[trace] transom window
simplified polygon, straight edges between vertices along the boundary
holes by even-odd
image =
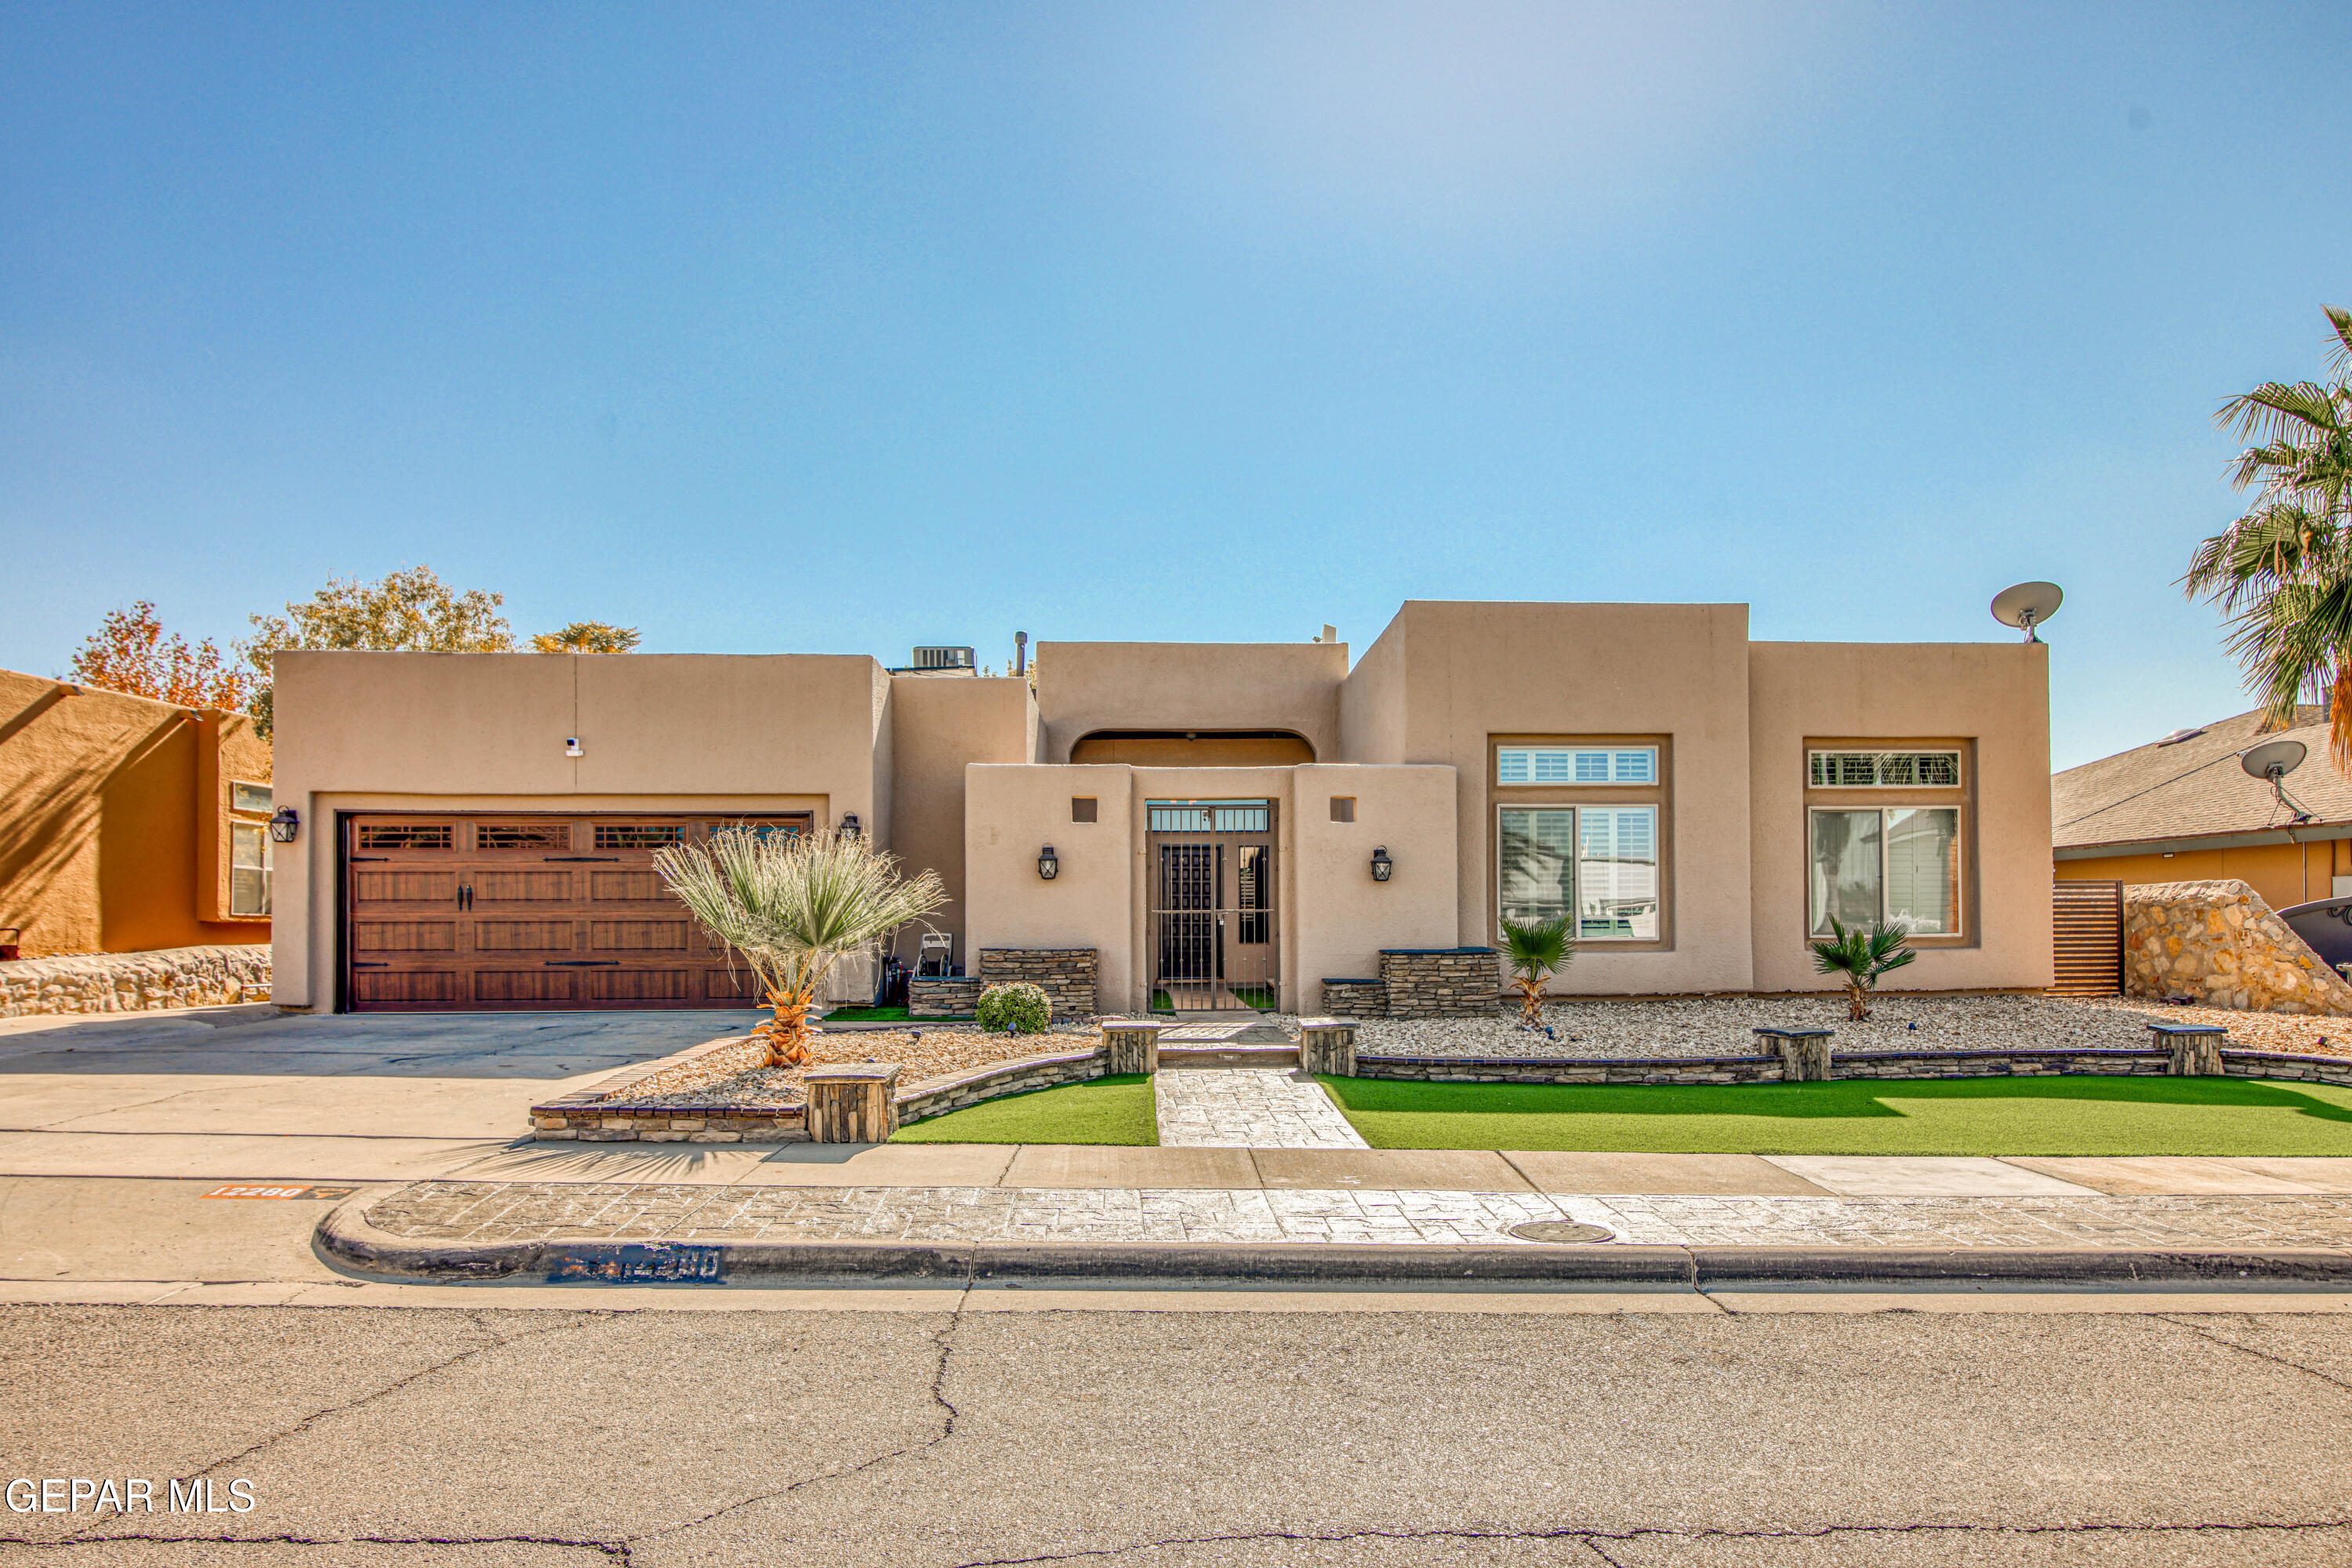
[[[1150,831],[1156,833],[1258,833],[1269,831],[1269,811],[1265,803],[1211,803],[1179,805],[1151,802],[1148,807]]]
[[[1830,936],[1832,917],[1850,929],[1903,921],[1919,935],[1959,934],[1959,813],[1957,807],[1904,807],[1869,810],[1813,810],[1810,815],[1811,930],[1815,936]]]
[[[1960,753],[1957,751],[1853,752],[1815,750],[1809,753],[1809,783],[1816,788],[1924,787],[1934,788],[1958,787],[1960,783]]]
[[[1579,747],[1503,747],[1497,749],[1497,784],[1653,784],[1657,779],[1656,747],[1595,748]]]
[[[1504,920],[1532,924],[1571,914],[1579,941],[1655,941],[1659,936],[1658,807],[1638,806],[1507,806],[1500,809],[1499,908]]]

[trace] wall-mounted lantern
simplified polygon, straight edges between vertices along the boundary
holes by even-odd
[[[1058,859],[1055,848],[1049,845],[1041,849],[1037,862],[1038,873],[1042,879],[1050,880],[1056,879],[1058,871]]]
[[[1393,868],[1393,863],[1384,847],[1376,847],[1370,858],[1370,870],[1375,882],[1385,883],[1390,880]]]
[[[859,817],[855,812],[844,814],[839,830],[842,837],[851,839],[858,839],[862,834],[862,828]]]
[[[271,838],[278,843],[291,844],[296,840],[299,828],[299,817],[294,807],[289,805],[279,807],[269,819],[268,826]]]

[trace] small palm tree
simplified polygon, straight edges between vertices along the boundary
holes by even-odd
[[[1523,1022],[1531,1027],[1539,1023],[1546,980],[1573,958],[1575,945],[1570,916],[1564,915],[1549,920],[1528,924],[1504,919],[1502,930],[1515,989],[1520,994]]]
[[[864,837],[830,831],[802,835],[770,834],[745,826],[715,830],[707,844],[673,846],[654,852],[654,866],[671,891],[702,924],[749,963],[774,1016],[754,1032],[769,1039],[772,1065],[795,1067],[808,1061],[811,1015],[828,973],[845,955],[865,950],[948,901],[937,874],[927,870],[911,879],[898,875],[895,858],[875,850]]]
[[[2338,771],[2352,775],[2352,312],[2327,307],[2333,383],[2265,384],[2224,403],[2216,418],[2251,445],[2233,461],[2231,477],[2236,488],[2256,491],[2256,503],[2227,529],[2200,544],[2180,584],[2189,595],[2215,603],[2231,619],[2228,644],[2265,710],[2269,728],[2291,727],[2299,702],[2320,701],[2329,708],[2331,756]]]
[[[1858,927],[1849,930],[1832,915],[1832,940],[1811,943],[1817,973],[1840,975],[1847,992],[1850,1021],[1865,1021],[1869,1016],[1869,1002],[1880,976],[1911,963],[1918,954],[1906,946],[1911,934],[1909,924],[1899,919],[1891,924],[1876,925],[1867,931]]]

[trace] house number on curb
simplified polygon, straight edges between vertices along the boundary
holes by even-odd
[[[204,1198],[234,1199],[294,1199],[306,1198],[338,1200],[350,1197],[356,1190],[354,1186],[287,1185],[230,1184],[222,1185],[199,1195]]]
[[[559,1259],[548,1275],[549,1282],[584,1281],[593,1283],[723,1283],[723,1250],[719,1247],[631,1244],[614,1253],[568,1255]]]
[[[1508,1234],[1528,1241],[1553,1243],[1586,1243],[1613,1240],[1613,1232],[1598,1226],[1569,1222],[1538,1221],[1519,1224],[1509,1227]]]

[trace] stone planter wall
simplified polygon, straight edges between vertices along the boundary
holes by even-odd
[[[1105,1058],[1100,1048],[1087,1048],[992,1066],[963,1074],[928,1080],[900,1094],[898,1104],[901,1122],[937,1115],[992,1098],[1093,1079],[1105,1075]]]
[[[1502,990],[1496,951],[1490,948],[1463,948],[1448,950],[1381,950],[1381,978],[1386,999],[1386,1017],[1420,1018],[1487,1016],[1495,1010]]]
[[[979,984],[982,990],[995,984],[1025,982],[1038,985],[1045,993],[1055,1019],[1067,1022],[1097,1016],[1097,949],[982,949],[980,953]]]
[[[1337,979],[1326,977],[1322,982],[1322,1007],[1328,1016],[1357,1020],[1384,1018],[1390,1016],[1386,986],[1377,979],[1357,978]]]
[[[1606,1059],[1590,1058],[1481,1058],[1357,1055],[1355,1077],[1441,1082],[1564,1084],[1745,1084],[1783,1082],[1783,1064],[1778,1056]],[[2166,1048],[2105,1048],[1836,1053],[1832,1048],[1831,1079],[1922,1079],[2062,1075],[2166,1076],[2171,1055]],[[2224,1049],[2221,1057],[2227,1076],[2352,1085],[2352,1058]]]
[[[916,977],[909,979],[908,1012],[911,1018],[973,1017],[982,984],[978,977]]]
[[[269,999],[271,948],[266,944],[186,947],[142,952],[35,958],[0,962],[0,1017],[92,1013],[119,1013],[223,1005]]]
[[[2125,987],[2126,995],[2160,999],[2184,995],[2201,1005],[2222,1008],[2326,1016],[2352,1016],[2352,986],[2336,974],[2242,880],[2211,880],[2125,887]]]

